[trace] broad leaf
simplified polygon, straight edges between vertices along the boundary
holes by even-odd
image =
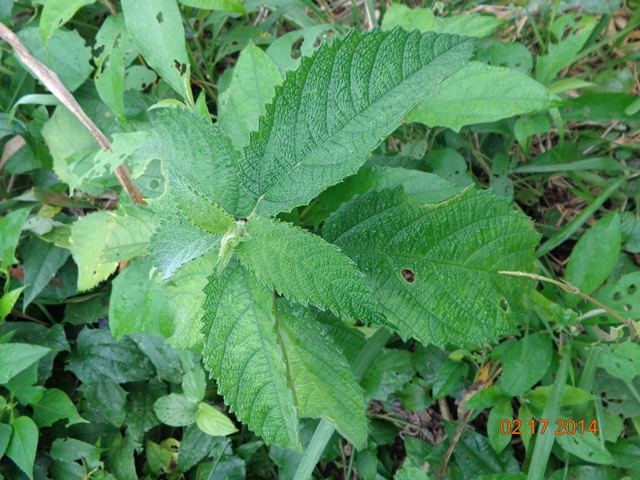
[[[13,432],[9,441],[6,452],[6,456],[13,460],[20,469],[32,480],[33,480],[33,470],[39,434],[38,429],[32,419],[26,416],[22,416],[12,421]]]
[[[171,196],[178,208],[192,224],[208,233],[216,235],[224,235],[231,229],[236,227],[234,219],[221,208],[193,190],[180,174],[173,173],[170,178],[170,188]]]
[[[195,420],[198,427],[203,431],[212,436],[225,436],[230,435],[238,431],[233,423],[225,414],[214,407],[204,402],[199,402]]]
[[[52,350],[41,346],[22,343],[9,343],[7,344],[0,344],[0,385],[5,384],[16,375],[40,359]]]
[[[354,444],[358,450],[364,448],[368,434],[367,421],[365,414],[366,405],[361,388],[351,371],[351,367],[325,330],[312,311],[299,305],[280,299],[278,303],[278,324],[300,411],[300,417],[323,418],[334,424],[338,431]]]
[[[45,391],[43,396],[37,403],[32,406],[34,412],[33,419],[37,426],[41,428],[50,426],[59,420],[64,419],[68,420],[66,426],[70,426],[74,424],[85,422],[79,415],[76,407],[65,392],[56,388],[50,388]]]
[[[279,340],[275,331],[275,319],[273,315],[273,291],[263,285],[237,262],[233,260],[222,272],[213,274],[205,291],[207,298],[205,305],[204,327],[206,364],[218,382],[220,392],[237,417],[268,442],[298,451],[302,450],[295,401],[289,386],[290,381]]]
[[[191,93],[188,79],[189,61],[185,44],[185,38],[180,11],[175,0],[122,0],[122,7],[127,28],[133,41],[148,64],[178,93],[186,99],[191,99]]]
[[[173,332],[173,319],[164,294],[159,286],[159,276],[153,272],[151,263],[148,259],[140,258],[130,262],[126,269],[119,274],[112,283],[112,292],[109,303],[109,328],[116,341],[123,336],[143,332],[153,336],[169,337]]]
[[[257,214],[273,214],[305,204],[327,187],[356,172],[373,149],[397,127],[406,113],[440,81],[461,68],[473,51],[474,41],[468,38],[448,35],[423,34],[396,29],[390,32],[376,31],[361,33],[352,31],[344,38],[322,47],[312,57],[303,59],[297,71],[288,74],[282,86],[277,88],[274,103],[268,106],[266,115],[261,118],[258,131],[251,134],[250,143],[245,150],[246,156],[240,163],[243,181],[250,192],[258,198]]]
[[[235,148],[239,149],[249,143],[249,132],[257,129],[259,117],[265,113],[266,104],[270,102],[275,92],[275,87],[282,82],[282,77],[276,65],[266,53],[251,42],[241,53],[233,70],[233,75],[229,87],[220,95],[219,112],[219,125],[232,140]]]
[[[348,258],[340,253],[336,247],[329,244],[320,237],[288,224],[265,217],[250,218],[245,227],[246,236],[236,248],[237,255],[241,262],[263,282],[291,299],[307,304],[311,304],[344,314],[353,319],[367,322],[384,323],[384,317],[362,281],[361,276]]]
[[[545,87],[528,76],[513,70],[470,61],[467,66],[452,75],[434,88],[431,92],[407,117],[407,121],[424,123],[430,126],[446,126],[458,132],[463,126],[494,121],[539,110],[547,109],[559,104],[560,99]]]
[[[171,108],[159,113],[157,121],[153,124],[152,133],[140,150],[137,155],[145,159],[156,158],[162,159],[165,171],[179,173],[193,190],[224,209],[227,213],[241,217],[248,214],[255,203],[242,188],[238,176],[237,169],[240,153],[233,149],[231,142],[218,125],[214,125],[195,112],[180,108]]]
[[[71,19],[76,12],[83,6],[94,3],[96,0],[48,0],[42,11],[39,24],[40,34],[43,40],[46,44],[55,31]]]
[[[78,266],[78,289],[82,291],[90,289],[113,273],[119,262],[136,256],[145,254],[152,234],[156,227],[157,219],[149,209],[139,206],[129,207],[122,215],[103,211],[99,211],[78,219],[71,228],[71,253]]]
[[[514,316],[524,309],[523,298],[531,286],[530,281],[497,273],[504,270],[529,271],[533,269],[534,248],[539,239],[528,218],[514,211],[508,201],[496,197],[490,192],[467,189],[460,195],[440,204],[421,206],[407,198],[400,190],[370,193],[362,197],[357,197],[337,211],[324,226],[323,234],[328,241],[335,244],[356,262],[389,320],[398,327],[404,338],[414,337],[424,343],[465,345],[497,340],[499,336],[513,331]]]

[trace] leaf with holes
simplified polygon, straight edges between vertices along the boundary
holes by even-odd
[[[311,57],[303,59],[298,69],[287,76],[283,84],[276,88],[274,103],[268,106],[266,115],[260,119],[258,132],[253,132],[240,165],[243,181],[248,191],[257,198],[256,212],[263,215],[276,214],[307,203],[327,187],[356,172],[374,148],[399,125],[404,116],[439,82],[462,67],[473,51],[474,41],[470,38],[443,34],[408,32],[399,28],[389,32],[376,30],[362,33],[352,31],[344,38],[322,47]]]
[[[514,211],[508,201],[496,197],[490,192],[467,189],[460,195],[440,204],[421,206],[404,195],[401,190],[374,192],[355,198],[336,212],[325,225],[323,236],[356,262],[390,322],[394,324],[405,338],[415,337],[424,343],[467,345],[496,340],[501,335],[513,332],[515,315],[524,310],[524,297],[531,288],[531,281],[500,274],[503,270],[529,271],[533,268],[534,248],[539,239],[528,218]]]

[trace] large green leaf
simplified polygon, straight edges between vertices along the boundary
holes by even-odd
[[[364,448],[368,434],[367,421],[365,414],[366,405],[361,388],[351,371],[351,367],[325,330],[325,326],[320,322],[312,311],[281,298],[278,302],[278,324],[287,360],[293,382],[295,394],[301,417],[323,418],[335,425],[339,432],[352,442],[357,449]]]
[[[262,281],[286,296],[302,303],[314,305],[344,314],[353,319],[367,322],[384,323],[384,317],[362,281],[361,276],[348,258],[340,253],[335,246],[329,244],[320,237],[286,223],[265,217],[250,218],[245,227],[245,238],[236,248],[237,255],[241,262]]]
[[[249,143],[249,132],[257,129],[259,117],[265,113],[266,104],[270,102],[275,92],[275,87],[282,82],[282,77],[278,68],[268,55],[251,42],[241,53],[233,70],[233,74],[229,88],[220,95],[219,112],[219,125],[232,140],[235,148],[240,148]]]
[[[76,221],[71,228],[71,253],[78,266],[78,289],[82,291],[90,289],[109,276],[115,269],[120,261],[127,260],[135,256],[146,254],[150,238],[156,227],[157,219],[147,207],[135,206],[129,208],[121,215],[104,211],[96,212],[81,218]]]
[[[32,419],[26,416],[22,416],[12,421],[13,432],[9,441],[6,452],[6,456],[13,460],[20,469],[32,480],[33,480],[33,470],[39,434],[38,429]]]
[[[188,100],[192,98],[189,82],[189,62],[185,44],[185,38],[180,11],[175,0],[122,0],[122,7],[127,28],[133,41],[148,64],[178,93]]]
[[[48,0],[43,9],[41,14],[39,27],[41,37],[46,44],[55,31],[67,22],[83,6],[94,3],[96,0]]]
[[[221,207],[230,214],[241,216],[247,215],[255,203],[240,185],[237,169],[240,153],[234,150],[230,140],[218,125],[214,125],[195,112],[180,108],[171,108],[161,112],[153,126],[152,133],[137,153],[138,158],[146,159],[157,158],[162,159],[165,171],[179,173],[195,192]]]
[[[12,378],[51,351],[51,349],[36,345],[17,343],[10,343],[8,344],[0,344],[0,385],[7,383]]]
[[[539,110],[544,110],[559,104],[560,99],[545,87],[528,76],[517,71],[476,62],[470,62],[467,66],[452,75],[437,86],[430,93],[407,117],[408,122],[421,122],[431,126],[444,126],[459,131],[463,126],[494,121]]]
[[[277,88],[274,103],[268,106],[266,115],[261,118],[258,131],[251,134],[250,143],[245,149],[246,156],[240,163],[244,183],[249,191],[258,198],[257,213],[273,214],[305,204],[327,187],[356,172],[373,149],[398,126],[404,116],[417,103],[439,82],[462,67],[473,51],[474,41],[463,36],[410,33],[399,28],[389,32],[376,30],[363,33],[352,31],[344,38],[322,47],[311,58],[305,58],[296,71],[288,74],[283,84]]]
[[[66,262],[70,254],[69,250],[58,247],[52,243],[45,242],[36,237],[32,237],[25,246],[23,267],[24,269],[24,282],[26,287],[24,292],[23,309],[44,289],[57,272]]]
[[[444,345],[451,343],[461,345],[495,340],[501,335],[513,331],[514,316],[524,310],[523,298],[531,286],[529,280],[498,274],[504,270],[529,271],[533,269],[534,248],[539,239],[528,218],[512,209],[509,201],[495,197],[491,192],[468,189],[458,196],[441,204],[421,206],[408,198],[400,190],[370,193],[354,199],[336,212],[325,225],[323,234],[328,241],[338,246],[355,261],[390,321],[398,327],[404,338],[414,337],[423,342]]]
[[[221,273],[213,273],[205,290],[206,295],[204,323],[206,365],[218,382],[220,392],[240,420],[246,423],[269,443],[274,443],[283,447],[300,451],[301,443],[295,401],[289,386],[290,382],[279,339],[274,329],[275,323],[273,312],[274,300],[272,290],[264,286],[249,272],[233,259]]]

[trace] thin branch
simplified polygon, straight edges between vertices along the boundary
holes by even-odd
[[[0,37],[11,45],[19,58],[54,95],[80,120],[96,139],[101,147],[112,153],[112,148],[110,142],[83,110],[79,104],[60,80],[58,75],[34,57],[14,32],[0,22]],[[115,171],[116,176],[127,194],[135,204],[145,204],[140,190],[133,184],[130,172],[127,166],[122,163]]]

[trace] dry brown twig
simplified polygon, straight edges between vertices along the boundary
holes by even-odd
[[[96,139],[101,147],[112,153],[111,143],[90,118],[86,114],[72,95],[59,79],[58,75],[34,57],[15,33],[4,24],[0,23],[0,38],[8,42],[24,65],[28,67],[45,86],[80,120]],[[123,164],[115,169],[116,176],[127,194],[135,204],[145,204],[140,190],[133,184],[130,172],[127,166]]]

